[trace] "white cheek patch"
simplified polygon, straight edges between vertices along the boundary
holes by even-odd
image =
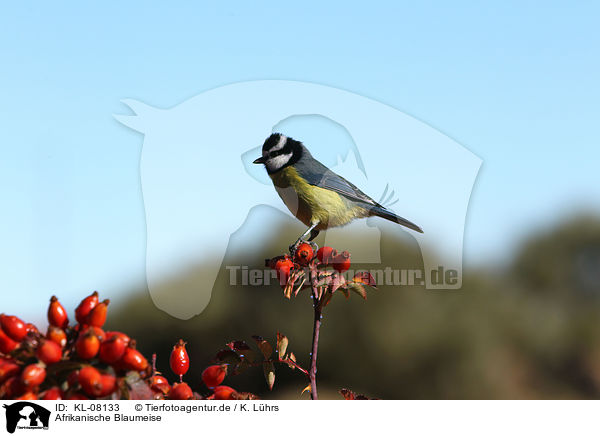
[[[288,163],[292,156],[292,152],[288,154],[284,154],[272,157],[267,160],[265,164],[270,173],[281,168]]]

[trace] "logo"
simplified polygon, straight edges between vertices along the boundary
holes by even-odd
[[[8,405],[2,405],[6,410],[6,428],[9,433],[14,433],[16,429],[48,429],[50,416],[51,412],[40,405],[25,401],[21,401]]]

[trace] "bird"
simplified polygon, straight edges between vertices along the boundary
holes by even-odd
[[[290,212],[308,228],[289,249],[293,250],[308,236],[310,241],[317,237],[320,231],[345,225],[356,219],[377,216],[404,226],[419,233],[423,233],[421,227],[387,209],[364,193],[353,184],[331,170],[314,158],[303,143],[280,133],[273,133],[264,142],[262,149],[262,156],[253,161],[254,164],[263,164],[277,192]]]

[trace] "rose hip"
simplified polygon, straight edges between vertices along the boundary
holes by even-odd
[[[193,398],[193,392],[191,388],[186,383],[182,382],[183,383],[178,383],[174,384],[169,394],[169,400],[189,400]]]
[[[44,367],[38,364],[30,364],[24,368],[22,372],[20,378],[22,384],[28,388],[33,388],[39,386],[45,379],[46,375],[46,371]]]
[[[56,363],[60,361],[62,357],[62,348],[56,342],[49,340],[44,340],[40,345],[37,350],[36,354],[39,360],[40,360],[46,364],[49,365]]]
[[[170,366],[173,372],[180,377],[181,382],[182,377],[189,369],[190,363],[189,359],[188,354],[185,347],[186,344],[181,338],[178,343],[174,346],[170,356]]]
[[[58,327],[63,329],[67,327],[69,321],[68,316],[66,311],[62,305],[58,300],[56,296],[52,296],[50,302],[48,309],[47,315],[49,323],[52,326]]]
[[[15,316],[2,314],[0,316],[0,325],[2,329],[8,337],[17,342],[22,341],[27,334],[27,329],[26,325],[22,320]]]
[[[85,324],[87,317],[94,307],[98,304],[99,300],[97,290],[90,295],[86,297],[82,300],[78,306],[75,311],[75,315],[77,322],[81,324]]]
[[[209,389],[213,389],[222,383],[227,373],[227,365],[223,364],[224,365],[213,365],[208,367],[203,371],[202,375],[202,379],[204,383]]]

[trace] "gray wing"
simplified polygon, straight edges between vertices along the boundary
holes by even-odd
[[[367,206],[383,207],[365,194],[353,184],[329,169],[314,158],[298,161],[294,166],[300,176],[304,178],[309,184],[334,191],[352,201],[363,203]]]

